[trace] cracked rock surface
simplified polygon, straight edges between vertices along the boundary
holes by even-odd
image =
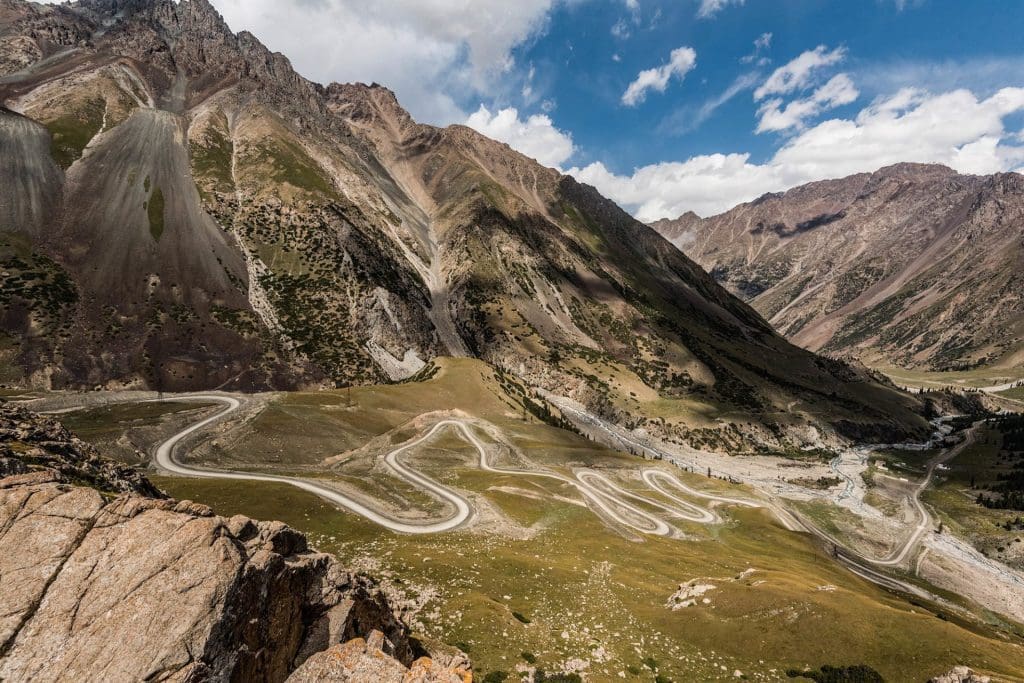
[[[46,473],[0,479],[0,681],[91,680],[153,680],[176,681],[216,680],[283,681],[312,654],[378,630],[396,667],[404,667],[422,654],[372,579],[346,571],[332,556],[308,550],[304,536],[278,522],[258,522],[242,517],[224,518],[197,504],[124,495],[107,502],[97,490],[46,480]]]

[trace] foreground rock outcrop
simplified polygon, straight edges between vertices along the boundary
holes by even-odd
[[[416,672],[416,681],[447,681],[470,673],[462,653],[441,655],[436,665],[410,635],[374,579],[344,569],[333,556],[310,550],[303,535],[280,522],[259,522],[240,516],[223,519],[202,504],[169,500],[143,474],[105,458],[54,420],[8,403],[0,408],[0,681],[102,680],[107,681],[283,681],[307,661],[320,672],[315,680],[384,681],[353,659],[355,651],[372,643],[375,666],[387,672]],[[321,651],[357,639],[346,651],[349,670],[310,658]]]
[[[946,674],[931,679],[929,683],[989,683],[991,677],[977,674],[968,667],[964,666],[957,666]]]
[[[330,646],[374,633],[387,671],[404,671],[422,652],[372,579],[347,571],[332,556],[309,550],[302,535],[279,522],[257,522],[243,517],[221,518],[199,504],[123,495],[107,503],[97,490],[54,481],[50,471],[0,479],[0,681],[105,680],[197,681],[202,680],[282,681],[311,656]],[[467,666],[434,667],[419,663],[420,680],[449,681],[453,672],[467,673]],[[355,667],[355,676],[325,674],[316,680],[383,680],[360,675],[364,668]]]
[[[380,683],[417,683],[431,681],[450,683],[469,683],[472,679],[465,659],[441,663],[426,657],[419,658],[408,668],[387,653],[387,640],[381,632],[374,630],[367,639],[358,638],[313,655],[288,679],[288,683],[313,683],[338,680],[351,681],[357,680],[374,681]]]
[[[101,456],[95,448],[69,432],[58,420],[37,414],[11,402],[0,402],[0,477],[36,473],[29,480],[47,479],[83,483],[105,492],[116,493],[133,493],[152,498],[165,498],[164,494],[133,468]]]

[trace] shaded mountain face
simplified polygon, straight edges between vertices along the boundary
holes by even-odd
[[[233,34],[206,0],[85,0],[70,6],[35,6],[19,0],[0,0],[0,101],[0,204],[5,356],[14,373],[51,386],[138,382],[165,389],[293,387],[401,380],[438,355],[476,356],[616,421],[675,439],[718,445],[747,436],[777,442],[796,429],[813,441],[820,426],[850,434],[904,434],[923,428],[915,401],[842,364],[816,357],[785,342],[755,311],[730,294],[676,248],[594,191],[462,126],[440,129],[415,123],[382,86],[310,84],[248,34]]]
[[[862,358],[868,362],[932,370],[957,370],[983,365],[1024,363],[1024,176],[1012,173],[969,177],[942,166],[902,164],[872,173],[805,185],[782,194],[770,195],[704,221],[690,214],[673,221],[659,221],[652,226],[710,272],[720,283],[748,302],[794,343],[815,351]]]

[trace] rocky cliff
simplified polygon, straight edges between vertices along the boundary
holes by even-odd
[[[705,221],[691,214],[652,225],[738,296],[750,303],[792,341],[814,351],[862,357],[868,362],[934,370],[954,370],[999,363],[1010,367],[1024,361],[1024,176],[1012,173],[983,176],[962,175],[940,165],[901,164],[873,173],[814,183],[762,198]]]
[[[0,477],[42,472],[66,482],[84,484],[107,493],[133,493],[152,498],[166,498],[164,494],[133,468],[101,456],[94,447],[70,433],[58,420],[39,415],[11,402],[0,402]]]
[[[202,505],[125,493],[114,497],[93,488],[68,483],[87,479],[106,491],[127,487],[135,491],[156,491],[142,475],[130,476],[87,449],[45,420],[26,411],[5,409],[0,438],[8,471],[22,472],[0,479],[0,678],[5,681],[128,680],[179,681],[284,681],[295,672],[296,680],[376,681],[381,680],[460,681],[469,679],[466,659],[450,655],[431,660],[397,617],[373,579],[346,570],[333,557],[308,548],[304,536],[278,522],[258,522],[243,517],[221,518]],[[328,648],[360,638],[341,651]],[[336,663],[332,652],[345,655]]]

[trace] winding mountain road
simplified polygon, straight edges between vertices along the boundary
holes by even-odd
[[[231,396],[212,395],[192,395],[174,400],[183,400],[221,403],[227,406],[223,410],[194,424],[159,444],[155,452],[155,462],[160,468],[178,475],[203,478],[284,483],[314,494],[329,502],[342,507],[392,531],[413,534],[439,533],[457,528],[467,522],[472,515],[472,507],[465,498],[400,463],[399,455],[431,438],[443,428],[454,425],[460,428],[464,436],[468,435],[465,425],[454,421],[441,421],[424,435],[403,445],[386,456],[387,465],[403,478],[452,504],[456,511],[444,520],[421,524],[404,521],[385,515],[334,489],[303,479],[285,476],[197,469],[183,464],[175,458],[174,448],[187,437],[223,419],[240,407],[240,402]],[[470,435],[469,441],[484,455],[482,445]]]
[[[848,566],[857,568],[857,573],[867,578],[863,572],[869,571],[867,565],[882,567],[895,567],[904,563],[933,523],[931,516],[921,501],[920,496],[928,487],[938,466],[952,460],[975,441],[977,423],[967,431],[965,438],[962,442],[943,451],[927,463],[925,475],[907,498],[916,511],[918,519],[917,523],[902,543],[885,556],[880,558],[872,557],[844,548],[840,542],[820,529],[814,524],[798,515],[794,516],[804,530],[833,545],[836,557]],[[847,481],[847,486],[839,496],[840,501],[852,495],[855,483],[851,476],[838,468],[843,456],[837,456],[830,464],[831,469]],[[858,451],[857,456],[866,458],[866,451]],[[878,572],[872,572],[873,577]]]
[[[481,470],[504,475],[551,478],[573,486],[592,507],[615,522],[644,534],[662,536],[678,536],[679,532],[662,518],[640,506],[661,510],[672,517],[695,523],[710,524],[720,521],[717,515],[673,494],[665,485],[687,494],[722,503],[758,507],[758,503],[697,492],[664,470],[646,469],[641,471],[641,478],[654,490],[670,500],[670,504],[626,490],[598,472],[584,469],[578,470],[571,477],[543,470],[533,471],[498,468],[489,463],[486,446],[474,432],[470,422],[457,419],[444,419],[434,424],[426,433],[403,444],[385,455],[384,462],[396,475],[448,504],[454,511],[445,518],[429,522],[412,522],[387,515],[333,488],[297,477],[198,468],[187,465],[176,457],[176,449],[188,437],[224,419],[240,408],[242,402],[230,396],[215,394],[197,394],[166,399],[152,399],[144,402],[172,400],[223,404],[224,409],[191,425],[159,444],[155,449],[154,462],[159,468],[176,475],[199,478],[284,483],[308,492],[394,532],[413,534],[439,533],[455,529],[469,522],[474,515],[474,508],[467,498],[402,463],[399,457],[433,438],[444,429],[455,429],[460,437],[475,448],[479,456],[478,465]]]
[[[395,518],[331,487],[300,478],[277,475],[203,469],[186,465],[176,455],[186,438],[225,419],[241,407],[242,402],[230,395],[214,394],[194,394],[155,399],[131,399],[114,402],[141,402],[184,401],[222,404],[222,410],[193,424],[160,443],[154,453],[155,464],[165,471],[182,476],[212,479],[282,483],[308,492],[394,532],[410,534],[431,534],[454,530],[470,522],[475,514],[472,504],[467,498],[402,463],[401,456],[429,440],[445,429],[452,429],[478,452],[478,467],[483,471],[512,476],[549,478],[574,486],[593,511],[608,520],[645,535],[680,537],[679,531],[651,509],[662,511],[670,517],[708,525],[722,520],[714,513],[680,497],[676,493],[723,504],[756,508],[765,506],[758,502],[707,493],[693,489],[664,469],[646,468],[639,471],[642,482],[669,502],[644,496],[624,488],[594,469],[577,469],[571,476],[544,470],[529,471],[496,467],[489,462],[487,445],[479,438],[471,421],[450,418],[439,421],[423,434],[399,446],[384,456],[385,465],[398,476],[449,505],[452,512],[442,519],[418,522]],[[925,478],[915,488],[912,499],[921,519],[907,540],[888,557],[880,559],[868,558],[847,549],[811,522],[771,501],[766,504],[790,531],[807,531],[832,546],[834,558],[854,573],[878,585],[931,600],[955,608],[942,598],[913,584],[883,573],[876,568],[895,566],[904,561],[918,543],[930,524],[930,517],[918,498],[927,487],[936,468],[956,455],[972,441],[970,434],[968,440],[945,452],[931,461]],[[65,412],[76,408],[66,405],[54,412]]]
[[[900,547],[896,548],[888,557],[880,559],[865,558],[873,564],[883,566],[895,566],[903,563],[926,531],[933,523],[930,515],[920,500],[920,496],[929,486],[935,470],[940,465],[953,459],[969,446],[975,442],[976,429],[981,423],[975,423],[966,433],[964,440],[958,444],[944,451],[929,461],[925,476],[913,491],[910,501],[917,511],[919,518],[918,524]]]

